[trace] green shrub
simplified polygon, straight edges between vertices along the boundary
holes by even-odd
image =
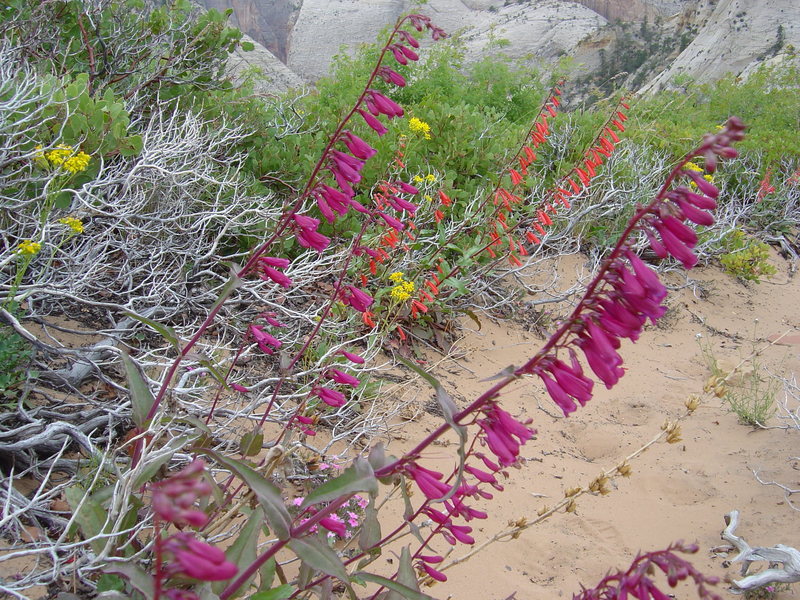
[[[727,273],[738,278],[759,283],[762,276],[772,276],[776,271],[775,267],[768,262],[769,256],[769,245],[747,234],[740,230],[736,229],[727,234],[721,241],[722,246],[726,252],[720,256],[720,262]]]

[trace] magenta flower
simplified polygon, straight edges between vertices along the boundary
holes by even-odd
[[[374,116],[367,111],[363,109],[357,109],[369,127],[370,127],[380,136],[381,136],[388,132],[388,129]]]
[[[258,259],[263,263],[271,267],[285,269],[290,265],[290,260],[283,258],[270,257],[266,256]]]
[[[356,354],[341,350],[340,353],[348,360],[356,364],[364,364],[365,360],[360,356]]]
[[[652,224],[660,235],[663,246],[667,251],[671,255],[679,261],[687,270],[693,268],[698,262],[697,256],[692,252],[689,246],[677,237],[673,231],[658,220],[654,220]]]
[[[249,391],[246,387],[239,384],[234,383],[229,385],[232,389],[241,393],[248,393]]]
[[[264,331],[262,327],[254,325],[249,325],[249,332],[255,340],[262,351],[268,354],[273,354],[275,349],[281,348],[282,342],[268,333]]]
[[[404,77],[392,69],[385,66],[381,66],[378,71],[378,74],[385,82],[393,84],[399,87],[403,87],[406,85],[406,81]]]
[[[262,265],[262,273],[261,278],[265,280],[271,280],[276,283],[285,288],[289,288],[292,284],[292,280],[282,272],[266,265]]]
[[[414,186],[405,182],[399,181],[395,184],[405,193],[414,195],[419,193],[419,189]]]
[[[416,211],[418,207],[414,204],[397,196],[393,195],[386,197],[387,202],[397,211],[405,211],[413,215]]]
[[[373,148],[366,142],[363,139],[349,131],[343,131],[341,139],[350,152],[358,159],[367,160],[376,154],[377,150]]]
[[[343,406],[346,402],[346,396],[340,391],[325,387],[318,387],[320,386],[313,388],[312,393],[316,395],[326,404],[335,408]]]
[[[212,491],[211,485],[203,477],[205,463],[200,459],[196,459],[177,473],[164,480],[151,484],[152,498],[151,502],[155,514],[162,520],[180,525],[188,524],[194,527],[202,527],[207,523],[208,518],[205,512],[194,506],[197,499],[208,496]]]
[[[340,384],[349,385],[353,387],[357,387],[360,383],[358,379],[353,376],[343,372],[343,371],[336,369],[330,369],[327,373],[327,377]]]
[[[316,231],[319,224],[319,220],[304,215],[294,214],[293,217],[295,224],[296,237],[301,246],[314,249],[321,253],[330,243],[330,239]]]
[[[326,529],[332,532],[341,538],[345,538],[346,534],[346,525],[335,516],[337,515],[331,515],[331,516],[323,518],[319,521],[319,524]]]
[[[395,218],[381,211],[377,211],[378,216],[380,216],[386,223],[390,227],[398,231],[402,231],[405,227],[402,222]]]
[[[367,90],[368,95],[367,100],[367,106],[374,115],[383,114],[389,118],[400,117],[404,116],[404,111],[399,105],[383,94],[375,90]]]
[[[346,305],[348,305],[360,312],[364,312],[368,310],[375,300],[367,293],[349,284],[342,292],[341,300]]]
[[[694,182],[702,193],[715,200],[719,194],[719,190],[711,182],[707,181],[701,173],[693,170],[685,170],[681,173],[690,177]]]
[[[486,418],[477,421],[484,434],[483,440],[498,459],[501,465],[508,466],[516,463],[519,453],[520,446],[533,437],[535,431],[512,417],[495,403],[491,403],[483,409]]]
[[[203,581],[222,581],[232,578],[238,571],[237,565],[226,561],[224,552],[218,548],[202,542],[189,533],[178,533],[167,539],[164,543],[164,549],[174,555],[176,561],[169,564],[166,570],[171,575],[182,575]]]
[[[399,30],[398,35],[403,38],[405,42],[414,48],[419,48],[420,46],[418,41],[408,32],[403,30]]]
[[[443,573],[435,569],[426,563],[424,562],[420,562],[419,565],[430,577],[438,581],[443,582],[447,581],[447,576]]]
[[[360,172],[364,165],[364,162],[343,152],[334,149],[331,153],[331,158],[333,162],[332,171],[337,172],[347,181],[353,183],[359,183],[362,179]]]
[[[412,478],[425,496],[429,499],[434,500],[439,499],[446,495],[450,490],[450,486],[440,481],[443,476],[441,473],[427,469],[413,463],[406,466],[405,470],[406,474]]]

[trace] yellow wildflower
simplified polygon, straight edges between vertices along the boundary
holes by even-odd
[[[703,170],[705,170],[695,163],[690,161],[685,164],[684,167],[686,169],[698,172],[703,172]]]
[[[410,299],[412,293],[415,289],[415,285],[413,282],[405,281],[401,281],[394,286],[391,291],[391,297],[398,301],[404,301]]]
[[[45,158],[45,155],[43,150],[43,146],[41,144],[37,144],[35,147],[36,152],[35,155],[35,159],[39,160]]]
[[[431,202],[433,201],[432,197],[430,195],[426,194],[423,197],[426,201]]]
[[[416,175],[412,178],[414,183],[420,184],[424,183],[424,178],[418,175]]]
[[[425,178],[427,182],[431,183],[436,181],[436,177],[434,174],[430,173],[428,174],[427,174]]]
[[[73,174],[86,170],[89,164],[91,156],[82,151],[75,152],[72,147],[64,144],[59,144],[56,148],[44,154],[45,157],[52,165],[59,166]]]
[[[388,277],[388,279],[393,282],[398,283],[403,281],[404,273],[399,271],[391,273]]]
[[[73,217],[66,217],[58,220],[59,223],[65,225],[71,229],[73,233],[78,234],[82,233],[84,229],[84,226],[81,220]]]
[[[17,250],[17,254],[25,256],[32,256],[37,254],[41,249],[41,245],[39,242],[35,242],[31,240],[25,240],[19,244]]]
[[[422,135],[426,140],[431,139],[430,129],[430,125],[416,117],[412,117],[409,121],[409,129],[414,133]]]

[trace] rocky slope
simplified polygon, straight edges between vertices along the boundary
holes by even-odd
[[[797,60],[796,55],[792,58],[792,47],[800,47],[800,6],[796,0],[720,0],[716,2],[697,2],[681,15],[684,21],[694,22],[697,32],[690,44],[672,61],[670,65],[647,84],[642,91],[657,89],[674,80],[676,76],[688,76],[699,81],[712,81],[728,73],[745,74],[760,63],[777,56],[784,60]]]
[[[510,57],[544,65],[563,55],[575,56],[576,76],[590,74],[614,51],[622,55],[629,51],[624,45],[634,43],[629,52],[648,53],[648,60],[627,66],[627,78],[613,79],[632,88],[657,89],[683,73],[699,81],[713,80],[729,72],[746,74],[755,65],[776,55],[785,58],[787,45],[800,46],[800,8],[795,0],[431,0],[421,9],[448,32],[461,34],[468,60],[477,59],[489,51],[501,51]],[[362,43],[373,42],[380,31],[416,5],[409,0],[198,0],[205,8],[232,9],[231,21],[265,48],[257,54],[238,58],[248,64],[261,64],[280,89],[306,81],[312,81],[328,72],[332,57],[342,49],[349,52]],[[635,38],[642,22],[658,33],[661,45]]]

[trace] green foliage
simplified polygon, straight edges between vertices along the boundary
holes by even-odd
[[[736,229],[727,234],[721,241],[721,246],[726,252],[720,256],[720,261],[727,273],[738,278],[759,283],[762,276],[772,276],[776,271],[775,267],[769,263],[769,248],[767,244],[747,234],[740,230]]]
[[[27,376],[26,371],[33,353],[30,343],[9,327],[3,325],[0,329],[0,405],[5,404],[17,397],[20,385],[25,381]]]
[[[632,108],[632,114],[638,124],[629,131],[632,139],[657,145],[677,157],[689,150],[694,140],[701,138],[712,122],[720,125],[732,115],[740,117],[748,126],[746,139],[738,146],[740,152],[763,151],[766,164],[777,162],[784,156],[800,156],[800,139],[796,134],[797,124],[800,120],[800,95],[798,91],[799,72],[796,66],[779,67],[763,67],[751,74],[745,82],[731,75],[713,83],[701,85],[689,82],[681,90],[666,90],[640,100]]]

